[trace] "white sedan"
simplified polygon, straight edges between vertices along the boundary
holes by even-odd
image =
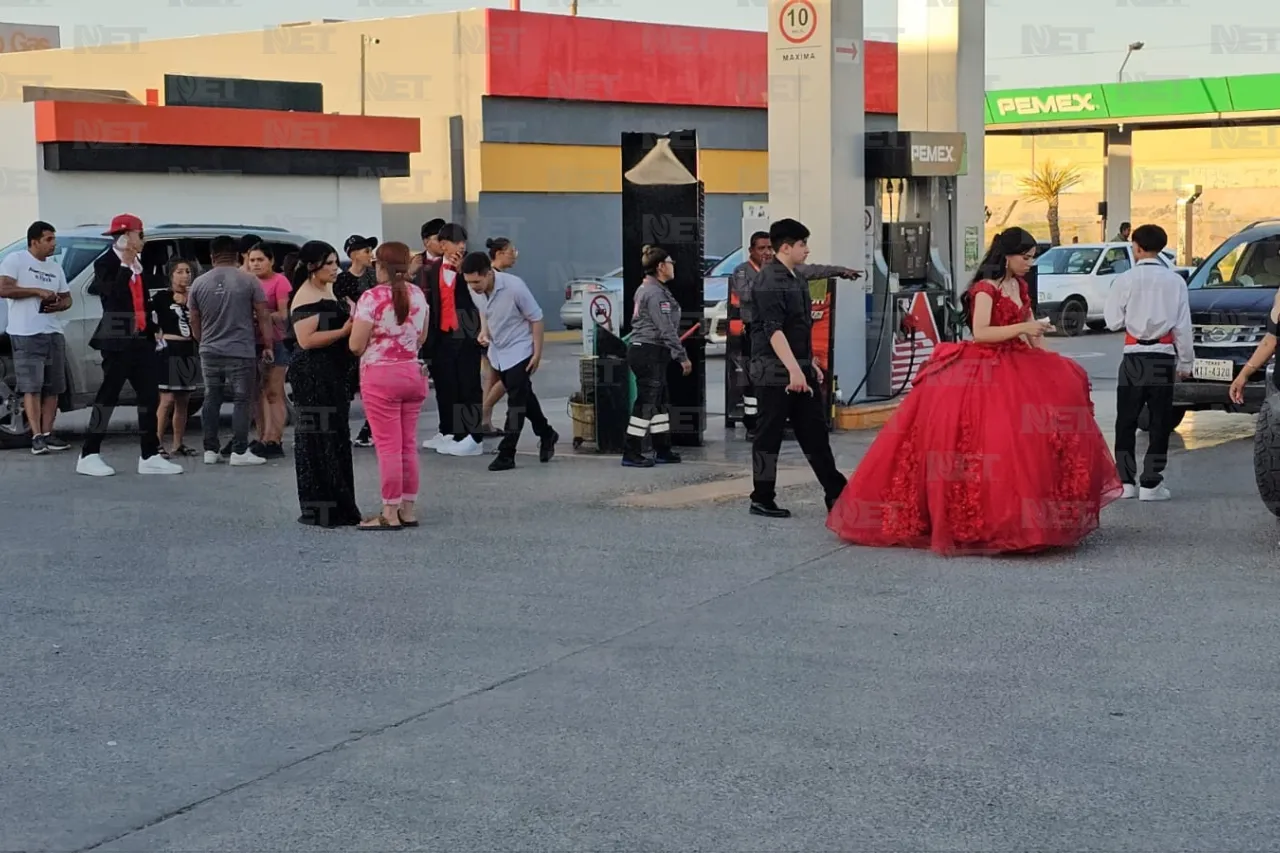
[[[1059,245],[1036,257],[1038,307],[1041,313],[1048,316],[1059,331],[1070,336],[1080,335],[1087,329],[1101,330],[1105,328],[1104,311],[1105,300],[1115,277],[1133,266],[1132,244],[1119,242]],[[1186,277],[1187,269],[1177,267],[1173,253],[1165,249],[1160,260]]]

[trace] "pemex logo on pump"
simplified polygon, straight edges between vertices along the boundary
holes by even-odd
[[[1001,118],[1010,114],[1026,117],[1049,115],[1067,115],[1090,114],[1103,109],[1102,105],[1093,102],[1094,92],[1070,92],[1060,94],[1001,97],[996,98],[996,111]]]

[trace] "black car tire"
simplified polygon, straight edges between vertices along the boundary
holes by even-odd
[[[1150,427],[1150,412],[1148,408],[1144,407],[1140,413],[1138,419],[1138,428],[1143,431],[1148,431]],[[1172,428],[1175,429],[1180,425],[1188,409],[1185,407],[1175,407],[1172,422]]]
[[[31,437],[27,427],[24,413],[15,412],[11,415],[0,416],[0,450],[20,449],[29,448],[31,443]],[[11,388],[15,387],[16,375],[12,356],[8,353],[0,354],[0,386]],[[13,405],[21,407],[21,398],[15,395]]]
[[[1071,297],[1064,301],[1060,307],[1054,324],[1060,333],[1069,337],[1082,335],[1087,328],[1087,304],[1078,297]]]
[[[1254,461],[1255,477],[1260,497],[1267,509],[1280,518],[1280,414],[1273,406],[1274,397],[1270,397],[1263,405],[1257,417],[1254,448]]]

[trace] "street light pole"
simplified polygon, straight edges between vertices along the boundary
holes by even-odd
[[[366,72],[367,68],[367,49],[370,44],[379,44],[380,40],[365,34],[361,34],[360,61],[360,115],[364,116],[366,112],[367,82]]]
[[[1119,69],[1117,82],[1122,84],[1124,70],[1132,54],[1136,51],[1142,50],[1146,43],[1140,41],[1136,41],[1129,44],[1125,57]]]

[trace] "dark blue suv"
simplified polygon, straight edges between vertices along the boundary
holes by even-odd
[[[1221,244],[1189,277],[1189,300],[1192,319],[1195,361],[1193,378],[1180,382],[1175,388],[1176,421],[1187,411],[1211,409],[1258,413],[1272,385],[1273,364],[1255,374],[1247,385],[1244,405],[1233,404],[1228,397],[1229,385],[1265,336],[1268,318],[1280,284],[1280,218],[1254,222]]]

